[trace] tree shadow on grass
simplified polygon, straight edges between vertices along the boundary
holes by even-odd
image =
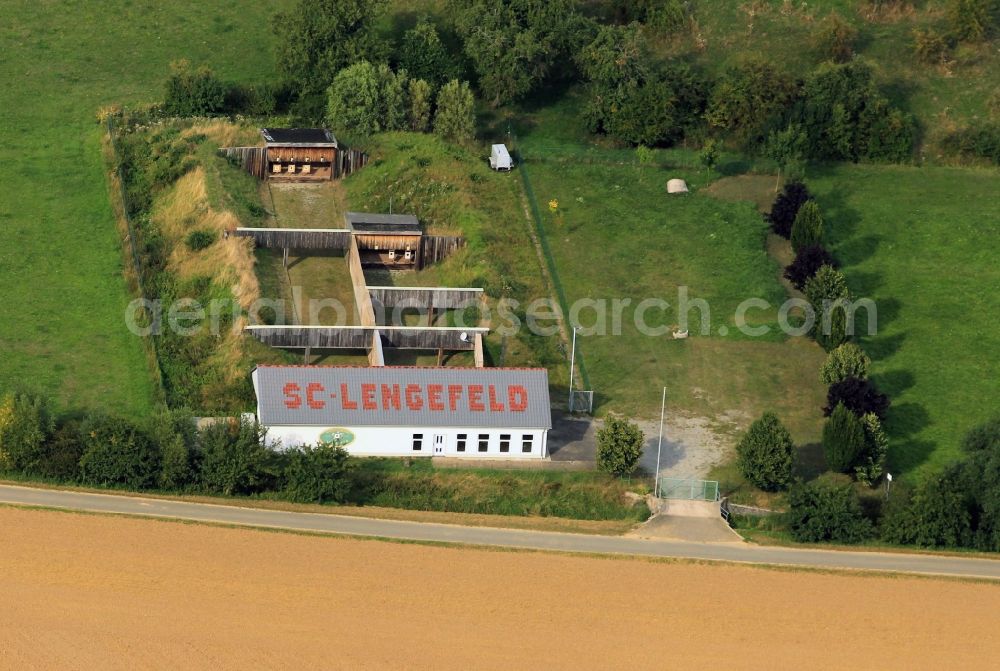
[[[822,445],[819,441],[798,446],[797,448],[793,475],[797,478],[801,478],[807,481],[814,479],[827,470],[827,464]]]
[[[844,266],[850,266],[859,264],[872,257],[877,250],[883,239],[882,236],[874,235],[867,235],[850,239],[844,242],[837,247],[835,255],[838,261]]]
[[[872,380],[881,391],[887,394],[892,398],[896,397],[904,391],[914,386],[915,382],[915,377],[911,371],[902,369],[898,369],[873,376]]]
[[[893,469],[909,471],[923,464],[935,450],[937,446],[932,442],[925,440],[918,440],[911,438],[930,425],[929,415],[923,405],[912,402],[894,404],[890,407],[885,420],[885,427],[890,437],[896,444],[890,446],[888,462]]]
[[[877,337],[867,337],[863,339],[862,346],[866,352],[873,361],[882,361],[887,359],[894,355],[900,348],[908,336],[906,332],[895,334],[891,336]],[[862,332],[859,328],[858,332]]]

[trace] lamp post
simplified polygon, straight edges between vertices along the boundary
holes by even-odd
[[[663,434],[663,427],[665,412],[666,387],[664,386],[661,403],[661,415],[659,429],[656,468],[654,484],[654,496],[659,497],[660,462]]]
[[[890,489],[893,477],[891,473],[886,473],[886,485],[885,492],[886,502],[889,498]]]
[[[568,409],[571,414],[573,411],[573,385],[574,379],[575,359],[576,341],[577,333],[581,327],[577,326],[573,326],[573,333],[571,353],[571,366],[569,384]]]

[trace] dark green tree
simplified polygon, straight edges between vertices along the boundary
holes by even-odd
[[[805,184],[798,180],[791,180],[784,185],[781,192],[776,198],[772,206],[769,216],[774,233],[786,239],[790,238],[793,223],[801,206],[811,198],[809,191]]]
[[[797,252],[793,263],[785,267],[784,276],[799,290],[804,289],[805,285],[818,271],[824,265],[836,268],[836,259],[821,245],[813,245],[801,249]]]
[[[599,469],[622,477],[631,475],[634,470],[642,453],[645,437],[638,425],[618,415],[610,414],[604,421],[602,428],[597,431],[597,465]]]
[[[225,109],[226,85],[215,76],[211,69],[205,66],[195,68],[186,60],[171,62],[171,71],[166,83],[164,110],[167,114],[178,116],[208,115],[221,112]]]
[[[273,24],[276,38],[275,49],[279,70],[299,92],[303,109],[321,117],[325,93],[336,73],[361,59],[376,62],[383,61],[388,54],[388,45],[378,34],[375,26],[388,4],[388,0],[300,0],[293,7],[275,17]]]
[[[793,486],[789,493],[789,511],[787,515],[790,530],[794,539],[800,542],[831,542],[854,543],[861,542],[871,537],[873,530],[871,522],[864,516],[858,497],[851,483],[839,484],[829,481],[822,480],[810,483],[799,483]]]
[[[890,404],[889,397],[880,392],[871,380],[847,377],[842,380],[832,383],[828,390],[827,405],[824,409],[824,414],[830,416],[836,406],[843,404],[849,410],[859,417],[872,412],[882,420],[885,416]]]
[[[292,501],[306,503],[341,503],[346,500],[352,486],[350,475],[352,470],[348,454],[343,448],[324,444],[313,446],[304,446],[289,451],[284,471],[285,485],[285,495]]]
[[[764,140],[764,129],[773,124],[774,120],[787,109],[793,100],[797,90],[797,84],[793,78],[764,59],[754,58],[727,69],[713,87],[708,101],[705,117],[710,126],[724,131],[741,141],[757,145]]]
[[[193,414],[188,409],[178,409],[171,411],[164,411],[153,416],[149,424],[149,434],[151,441],[155,444],[161,455],[161,464],[157,483],[160,488],[170,490],[179,490],[193,482],[196,470],[198,432]]]
[[[366,61],[361,61],[338,72],[328,90],[327,122],[331,125],[364,137],[374,133],[402,129],[406,123],[408,114],[406,97],[407,77],[405,72],[394,73],[386,64],[375,65]]]
[[[408,118],[410,130],[417,132],[427,132],[430,127],[432,100],[433,94],[430,84],[422,79],[410,79],[408,87]]]
[[[737,445],[737,464],[742,474],[755,486],[766,491],[776,491],[784,488],[791,482],[793,461],[793,444],[788,431],[773,413],[765,412],[760,418],[753,422]]]
[[[831,470],[842,473],[852,473],[865,452],[866,445],[864,427],[859,417],[848,409],[844,404],[839,403],[832,412],[823,429],[822,442],[827,463]]]
[[[0,398],[0,470],[34,472],[45,454],[45,446],[55,427],[53,414],[50,409],[48,402],[44,397],[28,393],[9,393]]]
[[[399,68],[405,70],[413,79],[422,79],[436,88],[459,75],[459,70],[444,44],[435,25],[426,17],[421,17],[413,28],[406,31],[403,36],[398,58]]]
[[[871,360],[861,347],[854,343],[845,343],[830,352],[821,369],[820,378],[824,384],[831,385],[850,378],[864,380],[868,378]]]
[[[83,450],[79,465],[81,480],[88,484],[107,486],[123,486],[133,489],[141,489],[153,486],[156,482],[160,464],[160,455],[156,446],[142,429],[124,418],[98,415],[87,418],[81,429]]]
[[[473,95],[467,82],[452,80],[444,85],[438,92],[434,122],[434,132],[448,140],[461,143],[470,141],[474,138],[475,128],[475,105]]]
[[[930,476],[920,482],[912,492],[903,487],[897,489],[884,511],[880,526],[880,537],[889,543],[916,545],[926,547],[954,547],[969,546],[973,539],[968,497],[963,491],[964,484],[957,469],[947,468],[944,473]]]
[[[783,130],[773,131],[769,134],[764,147],[764,155],[775,162],[779,169],[775,184],[775,192],[777,193],[781,179],[785,175],[792,169],[800,164],[803,159],[803,154],[806,138],[804,132],[796,124],[790,124]]]
[[[964,476],[961,488],[974,499],[977,521],[975,545],[980,549],[993,552],[1000,551],[1000,415],[971,430],[964,438],[962,448],[965,459],[962,469]]]
[[[840,63],[850,60],[854,53],[854,48],[858,35],[858,30],[835,10],[820,21],[810,36],[813,48],[821,58]]]
[[[254,421],[226,419],[214,423],[200,431],[199,442],[202,457],[200,467],[200,482],[206,490],[226,495],[247,494],[262,491],[273,478],[272,455],[264,444],[265,430]]]
[[[809,247],[817,246],[822,244],[824,235],[824,222],[818,204],[813,200],[808,200],[799,210],[793,223],[790,240],[793,250],[797,253]]]

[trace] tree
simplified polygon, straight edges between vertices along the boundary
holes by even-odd
[[[83,451],[80,460],[80,479],[87,484],[106,486],[123,486],[133,489],[142,489],[155,485],[160,463],[160,453],[145,432],[127,419],[96,414],[87,419],[81,428]]]
[[[784,130],[770,132],[764,150],[765,155],[778,165],[779,170],[775,185],[775,193],[777,193],[781,178],[790,167],[801,162],[803,155],[803,149],[806,138],[804,134],[798,126],[789,124]]]
[[[520,99],[537,88],[553,72],[564,71],[585,35],[587,23],[578,14],[576,0],[452,0],[451,8],[457,30],[464,43],[464,51],[478,75],[479,89],[493,108]]]
[[[718,161],[719,157],[719,149],[718,142],[714,140],[707,140],[699,153],[699,161],[703,167],[710,171],[714,168]]]
[[[864,515],[856,493],[849,483],[842,484],[826,481],[818,481],[811,483],[800,483],[792,487],[789,493],[789,512],[787,516],[790,530],[794,539],[800,542],[820,542],[827,541],[853,543],[864,541],[872,535],[873,528],[871,523]]]
[[[73,482],[79,478],[80,470],[79,463],[83,453],[83,447],[80,422],[76,419],[62,421],[50,439],[43,445],[43,453],[31,470],[31,472],[43,477],[65,482]]]
[[[874,413],[880,420],[884,418],[890,404],[889,398],[884,394],[880,393],[870,380],[849,377],[832,384],[829,388],[827,398],[827,405],[824,409],[824,414],[829,417],[836,407],[842,404],[859,417],[869,413]]]
[[[756,58],[727,69],[714,85],[710,94],[704,118],[711,127],[726,131],[741,140],[756,143],[762,141],[764,129],[791,104],[797,89],[794,79],[765,60]]]
[[[300,0],[293,8],[277,16],[273,23],[277,40],[276,52],[279,70],[307,97],[321,95],[329,86],[335,74],[352,64],[364,60],[379,62],[386,54],[386,44],[379,38],[375,28],[376,22],[388,4],[387,0]]]
[[[44,457],[46,443],[54,430],[54,418],[47,401],[44,397],[27,393],[9,393],[0,398],[0,469],[5,470],[34,472]]]
[[[802,290],[807,282],[811,279],[822,266],[826,265],[836,268],[837,264],[832,255],[821,245],[811,245],[799,250],[792,264],[785,268],[784,275],[796,288]]]
[[[786,239],[790,238],[792,226],[799,210],[803,204],[812,197],[805,184],[798,180],[793,180],[786,183],[772,205],[771,211],[769,216],[774,233]]]
[[[831,266],[824,265],[806,282],[804,290],[806,297],[813,309],[816,319],[812,332],[813,337],[826,351],[830,351],[848,340],[846,305],[850,298],[846,280],[842,273]]]
[[[431,86],[424,79],[411,79],[408,86],[409,102],[409,122],[410,130],[417,132],[427,132],[430,126],[432,94]]]
[[[855,43],[858,35],[857,29],[843,18],[838,12],[833,11],[821,21],[811,35],[812,46],[822,58],[841,63],[848,61],[853,56]]]
[[[636,424],[618,415],[610,414],[604,421],[602,428],[597,431],[597,465],[599,469],[622,477],[631,475],[642,453],[645,438],[643,433]]]
[[[961,489],[969,494],[975,502],[977,522],[975,545],[980,549],[988,551],[1000,551],[1000,415],[970,430],[963,440],[962,449],[965,459],[962,468],[964,478]]]
[[[963,483],[957,469],[950,468],[940,475],[929,477],[920,482],[912,492],[899,488],[885,509],[880,526],[881,539],[891,543],[916,545],[926,547],[958,547],[971,545],[973,539],[972,521],[967,498],[962,491]]]
[[[820,371],[820,379],[824,384],[831,385],[850,378],[864,380],[868,378],[871,360],[861,347],[854,343],[845,343],[836,348],[829,353]]]
[[[822,441],[824,451],[829,468],[835,472],[846,473],[852,472],[865,451],[865,436],[864,429],[860,418],[840,402],[832,412],[823,428]]]
[[[289,451],[284,472],[285,480],[285,494],[291,501],[307,503],[345,502],[352,485],[350,478],[351,466],[347,451],[340,447],[321,443],[315,446],[303,446]]]
[[[442,87],[438,94],[434,124],[434,132],[449,140],[460,143],[470,141],[474,138],[475,118],[474,98],[467,81],[460,83],[456,80],[451,80]]]
[[[170,67],[171,71],[166,83],[164,105],[164,112],[174,116],[191,116],[213,114],[223,111],[225,105],[226,87],[207,66],[202,66],[194,69],[186,59],[171,63]]]
[[[805,248],[822,245],[824,232],[824,222],[817,203],[812,199],[802,205],[793,223],[790,239],[793,249],[797,253]]]
[[[438,88],[445,82],[458,76],[458,69],[442,41],[437,29],[427,16],[419,18],[414,27],[404,33],[398,59],[399,68],[407,71],[412,78],[423,80]]]
[[[328,89],[327,123],[363,136],[375,133],[403,128],[407,114],[405,96],[407,77],[406,72],[394,73],[385,63],[377,66],[365,60],[339,71]]]
[[[951,32],[957,39],[972,42],[978,42],[983,40],[991,33],[995,22],[996,4],[994,0],[949,0],[946,11],[948,22]]]
[[[849,297],[849,291],[845,277],[842,272],[829,265],[823,265],[805,285],[805,291],[808,301],[816,308],[822,308],[823,301],[834,301],[838,299]]]
[[[775,491],[785,488],[792,479],[793,446],[790,434],[773,413],[765,412],[758,420],[754,421],[737,445],[738,466],[742,474],[755,486],[766,491]]]
[[[154,416],[150,422],[149,434],[152,441],[160,452],[161,462],[157,483],[160,488],[170,490],[181,489],[193,481],[196,468],[196,455],[198,432],[193,414],[184,408],[160,413]]]
[[[200,432],[199,440],[202,457],[200,472],[201,483],[207,490],[227,495],[255,493],[262,490],[273,475],[270,469],[270,452],[265,446],[265,430],[254,421],[228,419],[213,423]]]
[[[855,469],[855,475],[859,481],[870,486],[874,486],[882,475],[888,451],[888,437],[885,433],[880,420],[874,413],[867,413],[862,418],[865,435],[865,451]]]

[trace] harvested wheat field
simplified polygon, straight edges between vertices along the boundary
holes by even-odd
[[[346,539],[59,512],[0,508],[4,542],[0,549],[0,666],[7,668],[727,668],[889,669],[994,668],[1000,652],[996,631],[1000,586],[967,582],[778,571],[746,567],[589,558],[537,553],[501,552]]]

